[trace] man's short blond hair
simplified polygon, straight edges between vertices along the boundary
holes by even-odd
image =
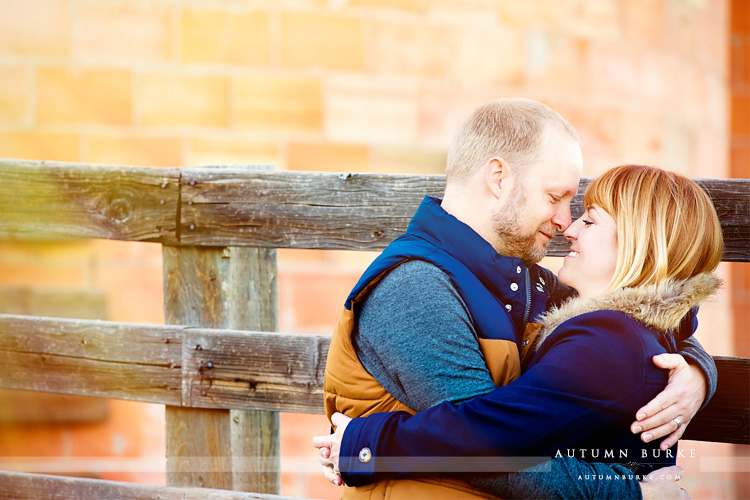
[[[493,157],[503,158],[512,168],[532,163],[539,155],[544,133],[548,125],[552,125],[579,143],[578,136],[573,127],[555,111],[540,102],[522,98],[502,98],[487,103],[479,107],[459,129],[455,135],[448,153],[446,173],[446,182],[461,182],[467,179],[479,168]]]

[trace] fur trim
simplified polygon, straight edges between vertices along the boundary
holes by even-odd
[[[685,280],[664,280],[657,284],[616,290],[604,295],[587,299],[573,298],[561,305],[546,312],[537,320],[543,325],[536,347],[540,346],[546,337],[561,324],[575,316],[600,310],[611,310],[623,312],[645,325],[663,331],[673,331],[678,328],[682,319],[691,309],[716,292],[723,282],[712,273],[704,273]]]

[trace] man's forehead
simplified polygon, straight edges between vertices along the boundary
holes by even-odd
[[[559,192],[564,195],[575,195],[578,189],[579,181],[579,177],[576,175],[574,179],[571,175],[571,177],[565,180],[561,179],[555,182],[555,179],[551,179],[546,185],[546,189],[552,191]]]
[[[547,135],[541,145],[535,166],[546,166],[552,168],[558,169],[562,166],[568,169],[576,170],[579,177],[583,167],[583,159],[581,147],[578,141],[568,135],[555,131]]]
[[[560,167],[562,166],[548,166],[548,168],[541,168],[532,170],[535,174],[533,182],[542,189],[546,191],[554,191],[565,195],[569,192],[574,195],[577,191],[580,179],[580,170],[574,166]]]

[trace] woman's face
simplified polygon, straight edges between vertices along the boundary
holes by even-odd
[[[563,265],[558,274],[560,281],[577,289],[580,296],[587,297],[602,294],[607,288],[615,272],[617,257],[617,226],[615,221],[606,211],[595,205],[591,205],[581,217],[572,223],[564,233],[565,237],[571,242],[570,253],[565,257]]]

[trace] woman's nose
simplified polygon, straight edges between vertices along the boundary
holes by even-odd
[[[564,237],[569,240],[573,240],[577,238],[578,230],[580,219],[577,220],[570,224],[567,228],[563,233]]]

